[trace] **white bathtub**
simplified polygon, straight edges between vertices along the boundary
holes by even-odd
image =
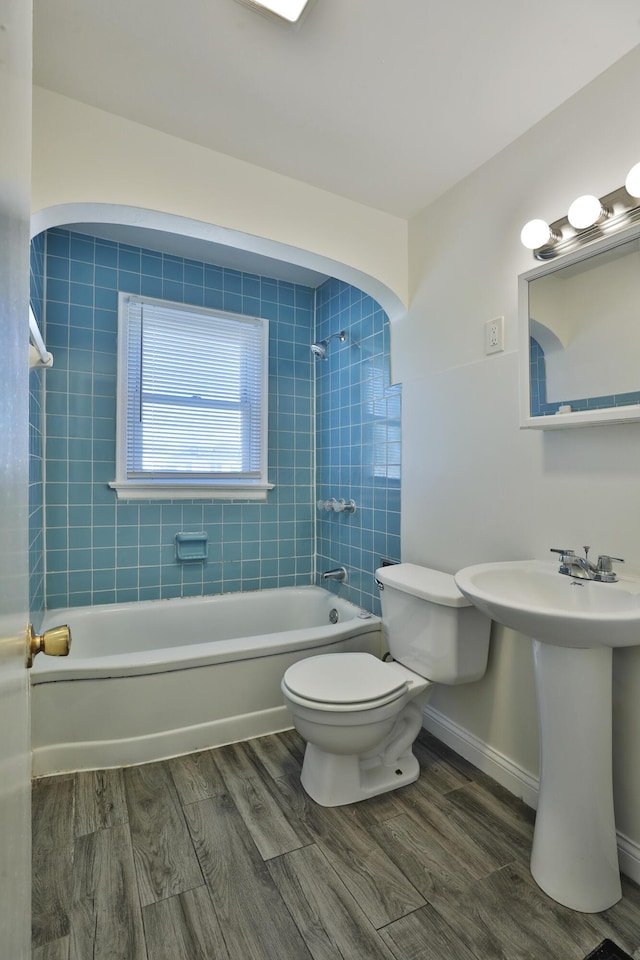
[[[144,763],[241,740],[292,727],[279,687],[283,673],[294,661],[323,652],[362,651],[381,654],[381,621],[320,587],[289,587],[248,593],[54,610],[46,615],[42,630],[64,622],[71,627],[72,643],[69,658],[38,656],[31,671],[33,775]],[[330,623],[331,610],[337,611],[338,622]]]

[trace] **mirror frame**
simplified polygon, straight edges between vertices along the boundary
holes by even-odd
[[[529,282],[551,274],[570,265],[588,260],[629,241],[640,238],[640,225],[636,224],[615,234],[595,241],[575,251],[547,261],[518,277],[519,351],[520,385],[520,429],[557,429],[567,427],[578,427],[610,423],[619,423],[640,420],[640,404],[633,404],[589,410],[578,410],[568,413],[559,413],[551,415],[532,416],[530,402],[530,371]],[[638,387],[640,391],[640,373]]]

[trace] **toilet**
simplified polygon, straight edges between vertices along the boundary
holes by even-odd
[[[473,607],[457,589],[452,575],[406,562],[377,569],[375,579],[381,592],[383,630],[389,653],[384,661],[368,653],[342,653],[319,655],[299,661],[286,670],[280,687],[298,733],[307,741],[300,780],[306,792],[319,805],[331,807],[357,802],[411,783],[419,777],[419,766],[411,747],[422,726],[423,710],[437,684],[473,683],[485,674],[489,645],[490,620]]]

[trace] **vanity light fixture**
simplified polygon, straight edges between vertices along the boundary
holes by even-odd
[[[244,4],[263,14],[273,17],[291,24],[298,24],[302,16],[309,4],[309,0],[239,0]]]
[[[550,224],[543,220],[536,219],[528,222],[521,231],[521,243],[532,251],[537,260],[549,260],[624,228],[640,220],[640,163],[636,163],[629,172],[624,186],[601,198],[591,195],[580,196],[570,205],[567,216]]]

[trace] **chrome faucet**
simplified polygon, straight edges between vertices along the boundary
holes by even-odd
[[[559,553],[560,557],[559,573],[579,579],[585,579],[608,583],[617,581],[617,576],[613,570],[612,561],[624,562],[622,558],[617,558],[607,555],[599,555],[597,565],[588,559],[590,547],[584,546],[585,557],[576,555],[573,549],[565,549],[551,548],[551,552]]]
[[[322,573],[322,580],[334,580],[338,582],[345,583],[347,582],[347,571],[345,567],[341,567],[335,569],[329,570]]]

